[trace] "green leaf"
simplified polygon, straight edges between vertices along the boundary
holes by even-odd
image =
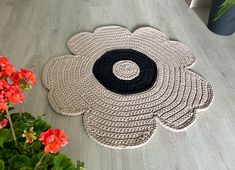
[[[74,170],[74,167],[72,162],[71,159],[67,158],[65,155],[61,154],[55,156],[53,161],[54,165],[52,169],[53,170]]]
[[[13,113],[11,114],[11,118],[13,122],[20,122],[31,121],[29,120],[33,121],[35,118],[32,114],[25,112],[23,113]]]
[[[5,168],[4,161],[2,160],[0,160],[0,170],[4,170]]]
[[[42,114],[36,117],[40,119],[46,117],[46,116],[45,112],[44,114]]]
[[[226,11],[234,5],[235,5],[235,0],[225,0],[224,2],[220,7],[214,19],[214,21],[218,20]]]
[[[45,131],[49,128],[51,127],[47,122],[39,118],[35,118],[32,114],[28,113],[24,112],[26,113],[15,113],[11,114],[11,116],[15,130],[18,142],[25,142],[25,138],[22,137],[23,131],[26,130],[28,131],[31,127],[34,127],[34,131],[35,131],[37,136],[39,136],[41,132]]]
[[[37,140],[36,140],[31,144],[33,145],[31,145],[35,153],[36,152],[42,150],[42,146],[43,146],[41,141]]]
[[[76,164],[75,170],[86,170],[85,167],[84,162],[83,162],[79,160],[78,160]]]
[[[38,166],[38,170],[47,170],[52,168],[53,166],[53,162],[55,155],[53,154],[47,154],[42,160],[40,165]],[[33,155],[31,159],[32,161],[32,163],[35,167],[36,165],[40,159],[44,156],[44,152],[42,151],[36,155]]]
[[[0,129],[0,147],[3,147],[4,142],[7,142],[13,140],[12,137],[11,129]]]
[[[31,158],[31,162],[34,167],[35,167],[39,160],[41,159],[44,154],[44,152],[42,151],[37,154],[34,154]]]
[[[31,167],[31,162],[29,157],[24,155],[16,155],[12,157],[8,162],[9,164],[8,169],[12,169],[12,170],[16,169],[27,168],[31,168],[32,166]]]
[[[14,107],[10,106],[8,109],[8,111],[10,111],[14,110]]]
[[[45,121],[39,118],[35,119],[34,123],[33,121],[34,129],[36,131],[42,132],[48,130],[51,126]]]
[[[19,153],[18,152],[18,148],[19,150],[18,144],[14,141],[13,140],[11,141],[4,142],[3,146],[4,148],[4,150],[9,150],[11,154]]]
[[[33,126],[33,120],[35,119],[31,114],[27,113],[13,113],[12,112],[11,117],[15,131],[17,138],[17,140],[22,140],[25,141],[25,139],[23,140],[22,138],[22,134],[24,130],[27,130]]]
[[[6,118],[4,114],[0,114],[0,120],[4,120],[2,119]]]
[[[24,167],[20,168],[20,170],[33,170],[33,168],[31,167]]]
[[[16,150],[11,150],[3,148],[0,148],[0,160],[3,160],[5,163],[5,167],[7,167],[7,163],[9,159],[13,156],[15,156],[13,155],[18,153],[14,151]]]

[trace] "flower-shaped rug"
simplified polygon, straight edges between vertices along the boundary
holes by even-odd
[[[147,27],[143,27],[138,29],[132,33],[123,27],[115,26],[107,26],[96,29],[93,33],[87,32],[83,32],[76,35],[69,39],[67,43],[69,50],[75,55],[69,55],[57,57],[50,60],[45,66],[42,79],[45,86],[49,91],[48,98],[51,106],[56,112],[70,116],[82,115],[84,127],[88,135],[96,142],[107,147],[114,148],[131,148],[143,145],[152,137],[158,124],[173,131],[180,131],[185,129],[191,125],[195,120],[197,109],[206,109],[212,101],[213,93],[210,83],[201,76],[193,71],[189,69],[195,62],[195,58],[191,50],[181,43],[174,41],[170,41],[165,34],[153,28]]]

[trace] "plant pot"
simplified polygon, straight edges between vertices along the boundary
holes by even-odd
[[[222,35],[230,35],[234,33],[235,31],[235,5],[234,5],[227,10],[220,18],[215,21],[214,20],[215,16],[217,13],[219,9],[219,8],[224,1],[225,0],[215,0],[210,10],[208,25],[208,29],[217,34]]]

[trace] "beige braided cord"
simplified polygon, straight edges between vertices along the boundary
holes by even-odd
[[[93,33],[80,33],[72,37],[67,43],[70,51],[76,55],[69,55],[51,59],[46,65],[43,72],[43,83],[50,91],[48,96],[50,104],[55,111],[62,114],[72,116],[83,114],[83,121],[84,127],[88,135],[98,143],[107,147],[120,149],[125,148],[133,148],[141,146],[147,142],[153,136],[157,122],[164,127],[174,131],[180,131],[185,129],[191,125],[194,121],[196,116],[196,110],[208,108],[213,98],[213,91],[209,82],[201,76],[189,69],[195,62],[195,58],[191,50],[181,43],[173,41],[169,41],[165,34],[155,29],[148,27],[141,28],[132,33],[126,29],[118,26],[109,26],[96,29]],[[112,92],[108,90],[98,82],[92,72],[93,65],[104,53],[116,49],[132,49],[140,52],[146,55],[156,63],[158,71],[156,83],[149,89],[143,92],[128,95],[124,95]],[[139,73],[139,67],[126,59],[114,65],[113,70],[114,74],[121,79],[128,80],[135,78]]]

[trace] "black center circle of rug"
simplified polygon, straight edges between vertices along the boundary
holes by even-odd
[[[121,94],[132,94],[142,92],[147,90],[153,86],[156,80],[157,76],[157,67],[155,62],[154,61],[144,54],[135,50],[129,49],[118,49],[110,51],[109,51],[102,55],[95,63],[93,67],[93,73],[96,78],[104,87],[113,92]],[[129,63],[133,63],[138,66],[138,71],[139,69],[138,75],[136,75],[133,79],[127,80],[121,79],[114,74],[113,70],[114,64],[121,61],[129,61]],[[132,71],[131,69],[130,72]]]

